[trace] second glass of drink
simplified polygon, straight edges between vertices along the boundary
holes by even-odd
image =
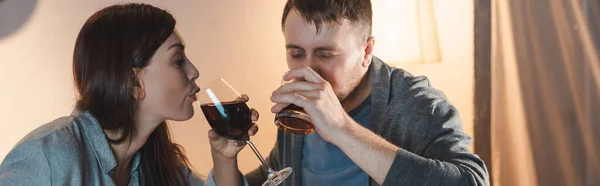
[[[293,104],[286,107],[278,113],[276,114],[275,119],[275,123],[277,127],[281,130],[295,134],[305,135],[314,132],[314,127],[310,118],[310,117],[303,108],[300,107]],[[296,80],[285,81],[282,76],[281,86],[295,81]]]

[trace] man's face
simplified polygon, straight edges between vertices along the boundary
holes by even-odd
[[[367,37],[360,33],[349,20],[344,19],[338,24],[322,24],[318,34],[315,25],[311,23],[307,23],[297,11],[292,10],[286,18],[283,32],[285,37],[287,53],[287,63],[290,70],[308,66],[318,73],[320,76],[330,83],[338,99],[342,102],[352,93],[368,70],[368,64],[370,64],[370,54],[366,57]]]

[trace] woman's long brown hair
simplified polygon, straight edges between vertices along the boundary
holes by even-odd
[[[126,4],[109,6],[93,14],[82,27],[77,38],[74,53],[73,66],[74,80],[78,93],[78,100],[76,104],[76,109],[89,112],[95,117],[105,131],[121,134],[118,139],[111,139],[107,137],[110,143],[125,143],[125,139],[136,134],[134,123],[134,115],[136,111],[136,99],[132,97],[132,91],[137,81],[133,72],[133,68],[145,68],[156,51],[173,32],[176,22],[172,15],[166,11],[147,4]],[[189,163],[181,147],[171,141],[169,127],[164,121],[152,132],[144,146],[140,149],[141,159],[142,185],[188,185]]]

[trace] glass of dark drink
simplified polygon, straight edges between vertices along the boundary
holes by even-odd
[[[275,171],[269,167],[248,136],[248,130],[254,125],[251,119],[252,111],[241,97],[239,93],[223,79],[219,79],[211,84],[198,95],[198,101],[200,104],[201,109],[212,129],[219,135],[229,139],[241,141],[246,141],[252,150],[261,162],[263,166],[268,172],[268,178],[262,186],[275,186],[281,183],[291,174],[292,170],[289,166],[279,171]]]
[[[275,119],[275,123],[278,128],[286,132],[303,135],[312,133],[315,130],[310,117],[302,107],[297,106],[293,104],[289,105],[276,114]],[[282,86],[286,84],[294,81],[295,80],[287,81],[282,79],[281,84]]]

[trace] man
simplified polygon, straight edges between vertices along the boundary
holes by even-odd
[[[471,139],[463,131],[457,110],[452,106],[441,91],[432,88],[425,77],[415,77],[403,70],[391,67],[372,55],[375,39],[371,34],[372,13],[370,0],[287,0],[282,20],[282,28],[286,43],[288,67],[292,70],[283,78],[289,80],[295,78],[304,80],[284,85],[273,92],[271,99],[275,104],[271,111],[277,113],[289,104],[294,104],[304,108],[312,119],[316,132],[308,135],[294,135],[279,130],[276,144],[267,161],[276,170],[292,166],[293,174],[285,180],[284,185],[464,185],[489,185],[488,175],[484,162],[468,150]],[[260,168],[246,175],[251,185],[261,185],[268,175],[264,169]]]

